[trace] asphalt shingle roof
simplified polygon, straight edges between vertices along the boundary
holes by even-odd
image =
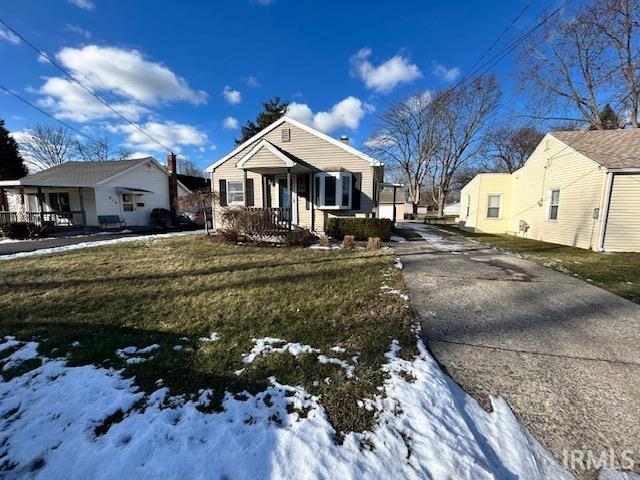
[[[85,187],[90,187],[101,181],[126,170],[131,167],[137,164],[144,163],[153,157],[146,157],[144,158],[130,159],[114,161],[94,162],[67,162],[39,172],[28,175],[20,180],[22,185],[32,186]]]
[[[640,129],[620,129],[614,130],[573,131],[551,132],[551,135],[602,166],[609,168],[640,168]]]

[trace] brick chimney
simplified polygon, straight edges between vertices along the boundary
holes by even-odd
[[[177,174],[177,164],[176,155],[170,152],[167,156],[167,168],[169,172],[169,190],[170,210],[173,218],[175,219],[177,212],[177,207],[176,202],[178,197]]]

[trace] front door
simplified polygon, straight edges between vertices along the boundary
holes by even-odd
[[[294,208],[290,209],[289,201],[289,191],[287,185],[287,181],[286,177],[282,178],[278,178],[278,206],[281,208],[287,208],[289,210],[283,213],[283,220],[288,221],[290,212],[293,211],[292,223],[297,224],[297,208],[294,207],[297,205],[296,186],[296,178],[293,174],[291,178],[292,192],[292,196]]]
[[[122,194],[121,199],[123,219],[125,220],[127,226],[133,226],[138,225],[138,218],[136,206],[136,195],[132,194]]]

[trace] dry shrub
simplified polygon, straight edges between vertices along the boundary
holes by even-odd
[[[217,241],[221,243],[230,244],[235,244],[243,240],[243,236],[240,231],[236,228],[230,227],[231,228],[223,229],[219,230],[215,236]]]
[[[369,237],[367,245],[367,249],[372,250],[377,250],[381,248],[381,239],[378,237]]]
[[[355,248],[356,244],[354,235],[345,235],[342,242],[342,248],[345,249],[351,249]]]
[[[307,229],[299,228],[295,228],[290,234],[287,239],[287,244],[290,246],[302,246],[307,247],[314,243],[317,239],[315,235]]]
[[[320,238],[320,245],[323,247],[329,247],[330,245],[330,241],[328,236],[326,235],[322,235]]]

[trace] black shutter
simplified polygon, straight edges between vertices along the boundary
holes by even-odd
[[[248,178],[247,177],[245,186],[246,202],[246,206],[251,207],[255,206],[254,205],[254,181],[252,178]]]
[[[305,200],[305,209],[309,211],[309,192],[308,188],[309,176],[308,174],[298,174],[297,177],[297,192],[296,192],[299,197],[303,197]]]
[[[227,189],[226,180],[220,178],[219,183],[219,191],[220,199],[219,197],[220,205],[223,206],[227,206]]]
[[[352,210],[359,210],[361,207],[361,191],[360,187],[361,179],[361,174],[352,174]]]

